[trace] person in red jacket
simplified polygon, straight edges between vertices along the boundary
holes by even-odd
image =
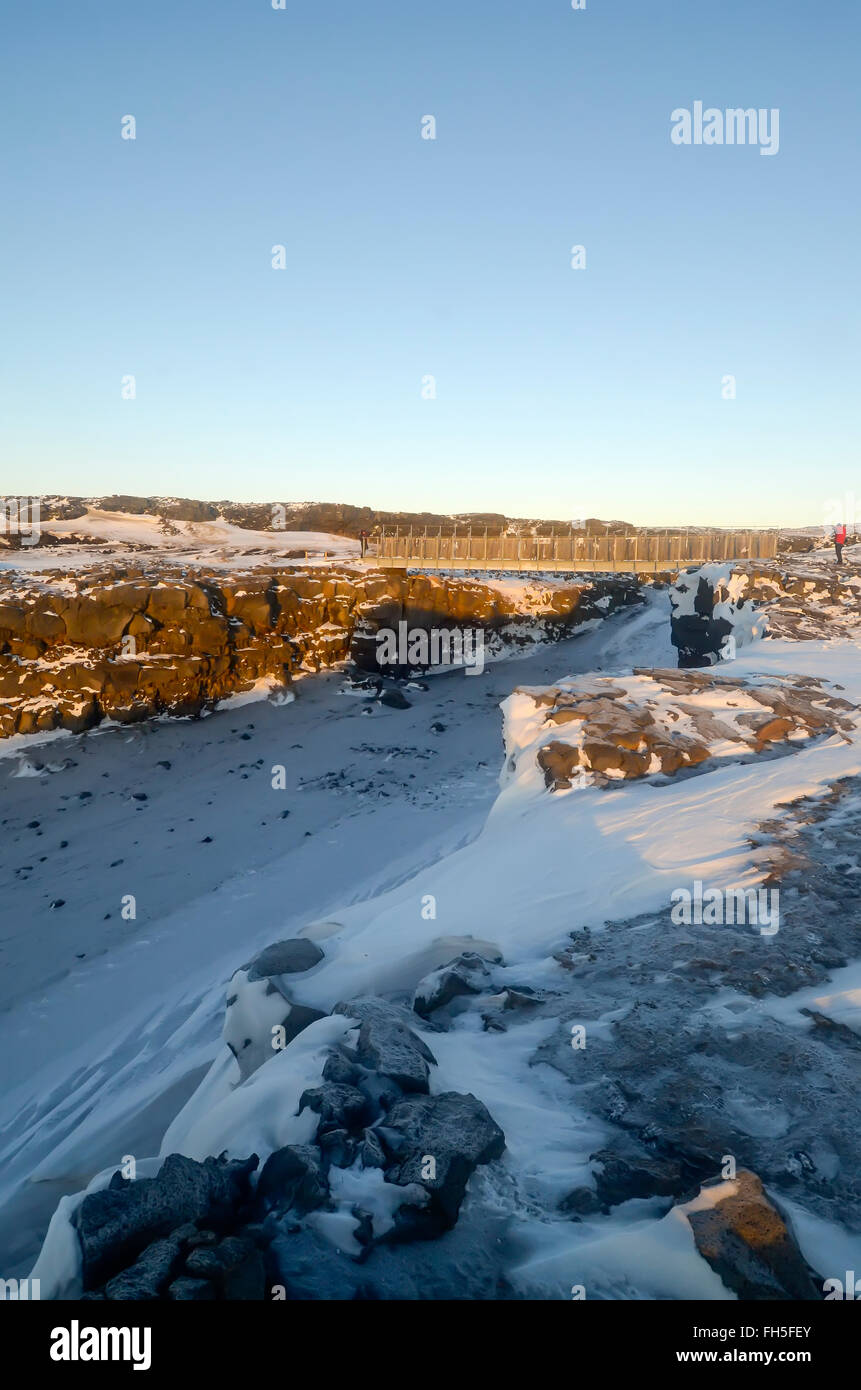
[[[846,541],[846,528],[845,524],[841,523],[836,526],[833,537],[836,555],[836,563],[842,566],[842,551]]]

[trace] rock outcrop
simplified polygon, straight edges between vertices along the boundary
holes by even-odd
[[[236,1163],[208,1157],[202,1164],[177,1153],[166,1158],[156,1178],[127,1180],[117,1171],[106,1188],[85,1196],[74,1217],[82,1252],[84,1291],[91,1292],[104,1288],[107,1299],[156,1298],[165,1293],[173,1277],[180,1272],[184,1256],[202,1240],[214,1243],[236,1225],[250,1197],[250,1175],[258,1166],[257,1156]]]
[[[708,565],[678,574],[669,591],[671,606],[671,640],[678,650],[680,668],[710,666],[735,655],[738,649],[765,635],[793,640],[819,639],[856,631],[861,625],[861,580],[851,574],[846,577],[808,562],[785,559],[782,564],[763,564],[751,561]]]
[[[160,566],[123,565],[88,571],[84,577],[57,579],[49,575],[4,574],[0,602],[0,737],[58,729],[80,732],[108,717],[124,724],[161,713],[194,716],[231,694],[245,692],[265,680],[274,688],[288,685],[298,671],[316,671],[352,658],[360,668],[379,674],[377,634],[405,622],[410,628],[471,629],[493,634],[502,644],[534,640],[536,624],[547,639],[565,635],[638,598],[636,581],[620,577],[577,584],[550,584],[524,603],[501,588],[467,579],[332,567],[304,571],[296,568],[257,570],[232,576]]]
[[[508,702],[507,740],[511,746],[507,768],[510,777],[522,766],[524,752],[532,753],[550,791],[568,790],[575,782],[606,787],[616,781],[689,772],[711,759],[716,762],[779,749],[790,751],[817,736],[836,733],[848,738],[855,728],[856,707],[821,679],[810,677],[745,679],[702,672],[635,668],[630,677],[574,680],[543,689],[518,688]]]

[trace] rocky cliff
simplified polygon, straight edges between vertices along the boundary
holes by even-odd
[[[376,670],[376,632],[405,620],[411,627],[479,628],[503,645],[564,636],[639,597],[636,583],[631,577],[536,586],[481,583],[468,579],[332,567],[301,570],[290,568],[226,575],[165,567],[124,565],[89,571],[79,579],[12,573],[5,575],[0,600],[0,737],[58,729],[82,732],[106,717],[128,723],[161,713],[195,716],[222,698],[252,689],[261,678],[286,686],[299,671],[316,671],[352,657],[361,668]]]

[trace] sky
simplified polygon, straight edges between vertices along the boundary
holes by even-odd
[[[388,509],[501,512],[518,516],[623,518],[636,524],[803,525],[861,506],[859,457],[861,180],[859,176],[861,9],[856,0],[590,0],[578,11],[566,0],[291,0],[150,0],[147,4],[49,0],[7,8],[0,24],[0,495],[135,493],[255,501],[333,500]],[[779,110],[779,148],[673,143],[671,114],[694,105]],[[572,269],[572,246],[585,246],[585,267]],[[436,139],[421,138],[424,117],[434,116]],[[135,140],[121,138],[125,116],[135,117]]]

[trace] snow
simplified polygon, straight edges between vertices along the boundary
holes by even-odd
[[[179,564],[203,564],[218,569],[282,562],[288,551],[306,551],[308,559],[359,557],[359,542],[330,533],[282,530],[258,531],[246,529],[220,519],[202,522],[174,521],[167,529],[159,516],[106,511],[88,505],[85,515],[69,520],[44,520],[41,529],[59,537],[69,537],[69,543],[55,547],[38,546],[9,552],[0,568],[25,571],[60,570],[72,573],[110,558],[131,558],[144,549],[148,558]],[[79,535],[90,539],[80,544],[70,539]]]
[[[362,716],[359,702],[342,700],[338,672],[305,679],[289,707],[257,703],[247,730],[234,705],[194,724],[157,723],[65,741],[73,766],[40,770],[32,742],[8,777],[10,868],[2,879],[10,916],[1,941],[5,1005],[0,1031],[0,1239],[8,1273],[28,1270],[59,1200],[34,1274],[47,1290],[73,1289],[79,1273],[68,1220],[83,1186],[108,1180],[122,1152],[141,1154],[138,1172],[155,1171],[160,1154],[259,1156],[312,1137],[317,1117],[297,1109],[302,1090],[319,1084],[327,1050],[356,1026],[340,1013],[316,1021],[243,1081],[221,1035],[226,985],[242,963],[269,942],[300,934],[319,942],[326,960],[290,987],[296,1002],[326,1011],[359,994],[414,990],[421,979],[466,948],[493,959],[493,987],[560,988],[565,976],[556,958],[574,930],[650,932],[642,916],[665,909],[674,888],[701,878],[716,887],[755,886],[766,872],[751,830],[795,801],[861,772],[859,732],[802,742],[790,756],[719,764],[705,773],[656,785],[643,781],[549,795],[533,756],[537,735],[533,703],[512,687],[620,677],[624,686],[662,702],[659,683],[631,675],[633,665],[670,666],[667,595],[655,592],[643,610],[619,614],[590,633],[488,669],[472,681],[452,672],[411,693],[412,709]],[[608,1214],[571,1221],[555,1214],[564,1194],[591,1183],[590,1157],[608,1136],[565,1075],[536,1057],[555,1021],[530,1017],[505,1032],[486,1031],[473,1011],[443,1034],[415,1024],[435,1054],[431,1090],[470,1092],[484,1102],[507,1136],[497,1201],[510,1218],[508,1278],[521,1296],[571,1299],[574,1285],[603,1298],[729,1299],[733,1297],[697,1252],[684,1210],[663,1199],[628,1201]],[[755,641],[726,672],[759,681],[814,674],[861,701],[861,648],[848,638],[835,642]],[[738,1008],[807,1028],[806,1006],[857,1029],[861,986],[857,963],[783,999],[719,993],[710,1004],[714,1019],[739,1022]],[[378,1235],[392,1220],[393,1200],[377,1172],[356,1166],[335,1177],[336,1211],[316,1217],[321,1232],[345,1253],[356,1255],[354,1204],[371,1210]],[[851,1233],[796,1204],[792,1218],[813,1267],[829,1275],[861,1264]],[[614,1012],[589,1022],[604,1039],[635,1001],[622,996]],[[779,1129],[778,1108],[754,1116],[739,1092],[738,1119]],[[126,891],[139,895],[138,920],[121,922],[117,905]],[[276,762],[288,769],[288,792],[272,790],[269,771]],[[46,911],[62,880],[66,917]],[[29,819],[39,819],[42,839],[25,838]],[[140,785],[150,799],[131,804],[128,793]],[[29,887],[13,870],[32,864]]]

